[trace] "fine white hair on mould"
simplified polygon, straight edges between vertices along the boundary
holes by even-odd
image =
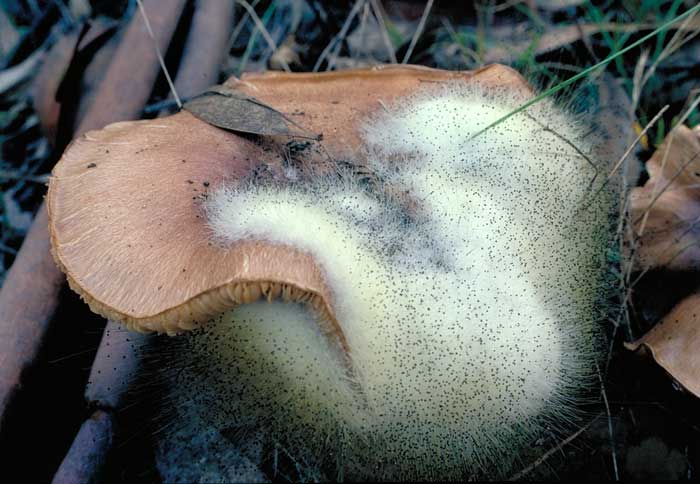
[[[227,245],[243,239],[266,240],[310,253],[322,270],[333,293],[333,305],[350,354],[352,372],[343,365],[336,345],[320,331],[316,315],[303,305],[277,302],[245,305],[221,316],[219,320],[187,336],[190,359],[187,398],[206,406],[195,419],[221,429],[242,424],[258,426],[298,454],[306,452],[309,465],[328,465],[342,476],[385,478],[445,478],[476,474],[499,475],[517,458],[518,448],[546,429],[560,428],[576,414],[576,403],[594,376],[601,300],[605,299],[605,251],[611,237],[609,228],[610,200],[604,192],[592,201],[596,161],[579,125],[569,115],[545,101],[473,138],[474,134],[525,101],[525,97],[505,91],[449,83],[393,105],[363,126],[367,152],[360,154],[380,181],[371,187],[344,173],[312,180],[291,179],[286,183],[243,182],[219,188],[208,200],[207,215],[214,240]],[[386,187],[399,187],[414,209],[410,212]]]

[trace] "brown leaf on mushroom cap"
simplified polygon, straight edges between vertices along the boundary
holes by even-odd
[[[643,349],[649,351],[657,363],[685,388],[700,398],[700,294],[696,293],[686,298],[673,308],[670,313],[641,338],[635,342],[626,344],[627,348],[633,350]]]
[[[73,142],[53,171],[47,198],[54,257],[74,290],[81,294],[94,311],[138,330],[174,333],[193,328],[232,307],[264,297],[308,302],[331,322],[335,321],[332,293],[321,270],[309,254],[290,248],[263,242],[245,241],[225,249],[213,243],[200,206],[210,189],[245,176],[261,165],[281,166],[289,136],[276,136],[254,139],[213,127],[185,111],[169,117],[145,121],[117,123],[98,131],[89,132]],[[412,94],[424,84],[457,80],[503,86],[532,92],[522,77],[509,68],[494,65],[474,72],[454,72],[416,67],[397,67],[316,74],[265,73],[227,81],[226,87],[267,104],[311,133],[323,133],[323,140],[304,150],[306,161],[355,160],[360,154],[362,145],[360,128],[364,120],[390,101]]]
[[[226,86],[215,86],[184,104],[185,109],[200,119],[220,128],[242,133],[272,136],[286,136],[318,139],[318,137],[305,132],[296,125],[294,121],[272,107],[254,98],[239,91]]]
[[[650,178],[644,186],[632,190],[630,194],[630,214],[632,223],[627,233],[628,256],[637,270],[664,268],[679,270],[700,270],[700,128],[690,129],[682,125],[675,128],[665,139],[647,163]]]

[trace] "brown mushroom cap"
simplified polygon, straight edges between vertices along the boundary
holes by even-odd
[[[185,111],[166,118],[112,124],[101,130],[89,132],[74,141],[54,169],[47,197],[53,253],[58,266],[66,273],[70,286],[86,300],[92,310],[106,317],[125,322],[131,329],[175,333],[194,327],[239,304],[263,298],[306,301],[334,322],[333,296],[323,274],[310,255],[295,249],[264,242],[246,241],[226,249],[213,243],[200,206],[209,190],[251,173],[261,163],[279,167],[288,137],[268,137],[262,142],[211,126]],[[225,84],[277,109],[310,132],[323,134],[323,155],[318,151],[319,160],[357,158],[361,151],[360,124],[385,103],[412,94],[424,84],[460,80],[531,91],[524,79],[510,68],[495,65],[471,72],[454,72],[409,66],[315,74],[268,73],[245,76],[242,81],[231,79]]]

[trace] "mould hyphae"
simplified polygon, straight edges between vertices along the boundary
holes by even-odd
[[[292,304],[278,301],[243,305],[172,343],[187,348],[177,353],[183,380],[173,398],[188,402],[181,411],[192,429],[255,429],[298,462],[328,478],[453,478],[475,475],[498,476],[514,463],[520,446],[532,442],[545,428],[557,430],[577,413],[577,403],[594,379],[602,301],[606,297],[605,256],[611,234],[612,193],[601,187],[605,177],[596,177],[595,137],[574,118],[546,100],[475,137],[471,136],[525,101],[526,94],[472,83],[428,85],[411,98],[388,104],[364,125],[365,152],[358,155],[379,181],[368,186],[345,171],[313,178],[294,176],[283,182],[237,182],[215,189],[208,200],[207,214],[213,240],[224,245],[252,238],[295,248],[314,257],[331,289],[335,328],[300,294]],[[246,431],[234,444],[245,448]]]

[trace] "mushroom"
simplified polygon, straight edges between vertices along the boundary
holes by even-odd
[[[598,305],[610,289],[605,282],[605,250],[613,235],[608,221],[615,199],[598,173],[609,160],[599,160],[580,125],[551,103],[541,103],[476,137],[478,131],[534,95],[524,79],[507,67],[491,66],[472,72],[449,72],[413,66],[317,74],[259,74],[231,80],[216,91],[271,109],[305,132],[323,135],[318,139],[280,134],[259,136],[222,130],[185,111],[163,119],[114,124],[75,140],[54,170],[47,197],[53,253],[70,284],[96,312],[136,330],[178,334],[162,366],[182,370],[163,376],[179,392],[168,398],[183,425],[221,430],[254,422],[293,453],[308,452],[314,466],[355,478],[454,477],[482,472],[494,475],[504,472],[516,459],[512,447],[527,443],[553,422],[559,425],[576,413],[576,399],[594,378]]]
[[[208,125],[186,111],[167,118],[151,121],[115,123],[102,130],[92,131],[75,141],[54,170],[47,197],[54,257],[72,288],[82,296],[94,311],[110,319],[123,321],[130,329],[174,333],[191,329],[237,304],[252,302],[261,297],[297,300],[304,294],[312,297],[332,318],[333,312],[321,273],[309,257],[296,251],[258,242],[244,243],[232,250],[222,250],[210,242],[200,205],[212,188],[231,178],[242,178],[261,165],[278,166],[280,154],[261,147],[258,142],[236,136]],[[329,154],[314,149],[309,163],[327,163],[328,156],[333,159],[356,159],[361,145],[359,128],[365,117],[382,105],[418,89],[421,84],[476,77],[483,84],[507,85],[527,93],[530,89],[516,73],[496,65],[472,74],[416,68],[390,68],[322,76],[277,74],[251,75],[242,82],[232,79],[226,85],[265,102],[271,100],[278,111],[301,115],[309,132],[323,132],[323,147]],[[169,260],[154,271],[145,261]],[[351,88],[355,96],[350,100],[346,95]]]

